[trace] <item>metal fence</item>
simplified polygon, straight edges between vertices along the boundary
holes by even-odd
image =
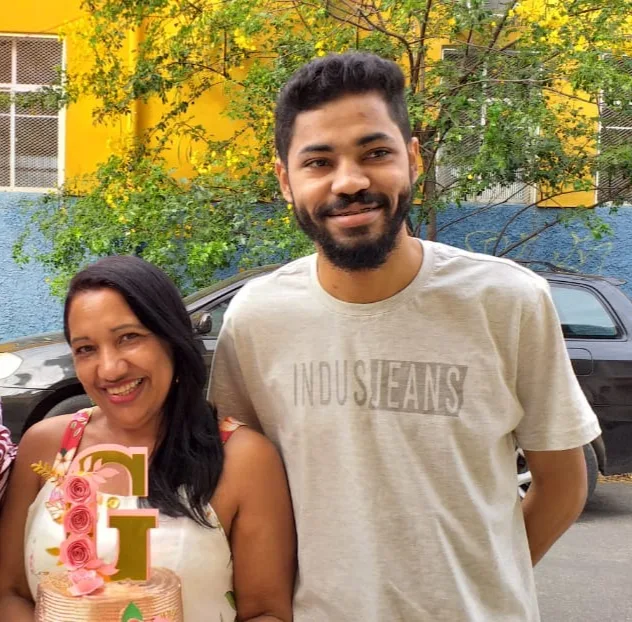
[[[0,35],[0,189],[32,190],[54,188],[63,182],[63,114],[54,103],[47,103],[46,98],[38,97],[46,87],[52,87],[60,83],[60,72],[63,62],[63,43],[55,37]]]

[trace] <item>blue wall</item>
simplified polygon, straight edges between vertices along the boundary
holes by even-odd
[[[33,198],[23,194],[0,192],[0,341],[23,335],[60,329],[62,323],[61,302],[49,295],[45,272],[36,264],[30,264],[21,269],[12,261],[12,247],[24,224],[24,219],[19,204],[21,200]],[[508,256],[517,259],[537,259],[549,261],[562,267],[587,273],[621,277],[627,280],[624,290],[632,297],[632,208],[621,208],[617,214],[609,215],[607,209],[600,208],[595,212],[614,227],[614,235],[596,241],[587,229],[578,222],[569,227],[557,226],[521,246]],[[505,205],[450,225],[438,234],[440,241],[476,251],[491,253],[499,232],[503,225],[520,208]],[[516,219],[503,237],[501,248],[505,248],[559,215],[560,211],[534,208]],[[438,215],[439,228],[475,211],[474,207],[449,208]]]
[[[611,226],[614,233],[597,241],[582,222],[575,220],[567,226],[557,225],[521,245],[507,256],[513,259],[535,259],[547,261],[567,269],[592,274],[620,277],[628,282],[622,288],[632,297],[632,208],[621,208],[613,215],[608,208],[597,208],[592,212]],[[438,229],[453,222],[438,234],[439,241],[475,251],[493,254],[495,244],[502,226],[521,208],[505,205],[457,222],[455,220],[478,210],[474,207],[449,208],[438,215]],[[506,248],[561,215],[563,210],[534,208],[516,218],[503,236],[499,248]]]
[[[23,227],[25,219],[20,209],[20,200],[32,198],[27,195],[16,193],[0,192],[0,341],[23,335],[60,329],[62,321],[61,302],[50,296],[45,279],[46,275],[39,265],[30,264],[23,268],[16,265],[12,259],[12,247]]]

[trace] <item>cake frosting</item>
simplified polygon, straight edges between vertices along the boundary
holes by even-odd
[[[128,580],[107,582],[101,589],[94,593],[82,596],[72,596],[69,590],[73,586],[67,572],[60,571],[43,576],[38,587],[35,614],[35,622],[127,622],[133,620],[145,622],[183,622],[181,591],[180,580],[174,572],[165,568],[151,568],[148,581],[134,581]],[[125,618],[125,612],[136,612],[141,613],[128,613],[134,617]]]

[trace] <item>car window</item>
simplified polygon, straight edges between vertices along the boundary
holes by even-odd
[[[564,336],[568,338],[615,338],[620,334],[617,325],[596,294],[585,288],[551,284],[552,297],[560,319]]]
[[[232,298],[227,298],[218,303],[215,301],[201,310],[204,312],[210,313],[212,318],[212,328],[210,332],[204,336],[207,338],[217,338],[219,334],[222,325],[225,312]]]

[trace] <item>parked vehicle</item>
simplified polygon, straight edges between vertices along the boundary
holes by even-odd
[[[539,273],[548,280],[559,317],[568,352],[577,378],[601,425],[602,435],[584,448],[588,474],[589,496],[593,492],[599,472],[608,475],[632,472],[632,302],[619,287],[626,282],[615,278],[579,274],[565,271],[547,262],[521,262],[531,267],[541,266],[547,271]]]
[[[599,473],[612,474],[632,472],[632,301],[619,289],[623,282],[616,279],[565,272],[552,265],[529,261],[529,267],[540,265],[548,270],[539,273],[549,281],[572,364],[581,386],[600,421],[603,435],[584,448],[589,478],[589,492],[593,491]],[[90,404],[75,375],[70,351],[61,333],[51,333],[0,343],[0,393],[5,421],[16,442],[27,428],[43,418],[73,412]],[[195,330],[203,344],[206,363],[210,367],[224,313],[232,297],[249,280],[276,267],[268,266],[244,272],[186,297],[185,301]],[[526,462],[518,453],[519,483],[524,491],[530,480]]]

